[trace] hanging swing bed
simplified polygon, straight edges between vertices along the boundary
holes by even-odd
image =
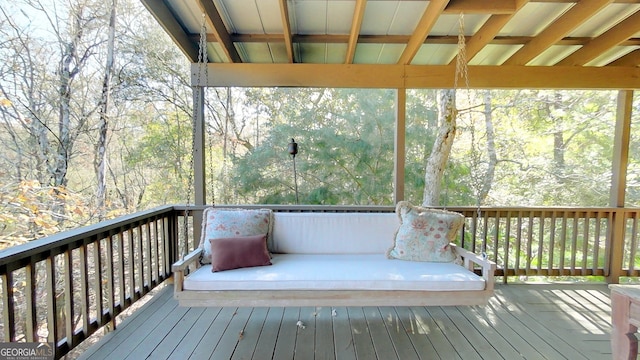
[[[460,213],[414,206],[404,200],[397,204],[395,213],[367,212],[275,212],[269,209],[210,207],[203,212],[200,245],[173,265],[174,279],[174,296],[181,306],[429,306],[484,305],[493,295],[496,263],[453,244],[463,229],[464,218]]]

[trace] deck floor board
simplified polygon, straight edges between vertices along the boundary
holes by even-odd
[[[348,360],[367,359],[583,359],[598,360],[611,358],[610,339],[610,304],[608,287],[603,284],[511,284],[497,286],[495,295],[487,306],[435,307],[347,307],[199,308],[182,308],[173,298],[171,285],[157,292],[150,301],[118,324],[116,330],[103,336],[98,342],[84,352],[72,352],[65,358],[78,359],[244,359],[266,360],[271,359],[343,359]]]

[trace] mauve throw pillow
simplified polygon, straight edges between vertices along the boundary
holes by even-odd
[[[240,268],[271,265],[270,259],[270,255],[267,249],[266,239],[267,234],[260,235],[220,238],[209,239],[211,251],[212,272],[215,272]]]

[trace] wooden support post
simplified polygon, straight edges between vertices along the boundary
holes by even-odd
[[[628,162],[633,95],[633,91],[627,90],[621,90],[618,95],[616,127],[614,141],[614,145],[612,169],[612,180],[610,196],[610,207],[624,208],[625,204],[626,177]],[[607,283],[618,283],[622,273],[624,244],[625,238],[625,212],[621,209],[614,214],[613,222],[610,226],[609,239],[610,250],[609,255]]]
[[[405,149],[406,127],[406,89],[402,88],[398,88],[396,91],[396,119],[395,126],[394,149],[394,204],[400,201],[404,200],[405,162],[406,153]]]

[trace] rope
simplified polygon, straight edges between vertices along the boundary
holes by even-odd
[[[457,47],[458,53],[456,59],[456,63],[454,83],[454,89],[456,93],[459,87],[459,80],[461,77],[464,81],[464,85],[467,92],[467,100],[469,107],[471,103],[469,77],[468,70],[468,61],[466,51],[466,41],[464,25],[464,14],[460,12],[459,19],[459,26]],[[481,193],[481,183],[480,186],[475,186],[476,204],[476,213],[474,227],[474,235],[478,234],[479,223],[480,225],[480,235],[483,241],[482,256],[486,259],[486,246],[484,243],[484,234],[486,227],[486,223],[484,219],[481,220],[482,215],[481,206],[481,201],[480,197]],[[475,135],[473,130],[471,133],[471,142],[472,150],[475,145]],[[469,118],[469,123],[474,122],[469,109],[467,111],[467,115]]]
[[[469,83],[468,69],[468,65],[466,53],[466,42],[464,24],[464,14],[460,12],[459,19],[459,24],[458,39],[457,46],[458,54],[456,58],[456,65],[454,83],[454,90],[458,90],[458,81],[461,76],[465,81],[465,86],[467,90],[470,88]]]

